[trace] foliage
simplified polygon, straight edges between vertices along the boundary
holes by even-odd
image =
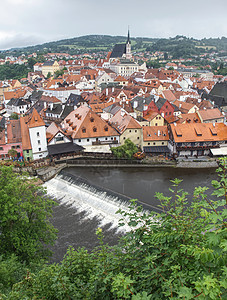
[[[34,179],[27,179],[25,175],[20,176],[12,171],[12,167],[9,167],[1,165],[0,168],[0,248],[0,253],[7,255],[16,254],[20,260],[29,262],[48,257],[52,253],[47,247],[48,244],[53,244],[56,237],[56,231],[49,220],[52,214],[52,208],[55,202],[45,196],[45,191],[40,187],[36,185]]]
[[[62,69],[63,70],[58,70],[54,73],[54,77],[57,78],[60,76],[62,76],[64,74],[64,70]]]
[[[227,198],[227,179],[226,175],[227,165],[227,159],[220,159],[220,166],[217,171],[220,177],[217,181],[212,182],[214,190],[213,194],[214,200],[208,199],[206,193],[207,187],[196,187],[191,205],[187,199],[188,193],[179,188],[181,180],[176,179],[172,181],[173,185],[170,189],[173,197],[167,197],[158,192],[156,196],[160,201],[161,213],[144,212],[142,206],[136,206],[135,200],[131,201],[130,211],[119,211],[123,217],[119,227],[126,223],[131,227],[131,231],[124,235],[119,244],[113,248],[103,243],[102,229],[98,229],[96,233],[100,242],[99,247],[89,254],[84,248],[76,250],[69,248],[61,264],[47,265],[36,274],[29,272],[22,281],[14,285],[12,290],[5,299],[21,300],[26,299],[117,299],[145,300],[152,299],[227,299],[227,277],[226,258],[227,245],[226,241],[227,235],[226,212]]]
[[[15,149],[11,149],[9,150],[8,151],[8,155],[11,157],[17,157],[17,151]]]
[[[124,144],[121,146],[113,148],[112,146],[111,150],[114,156],[121,159],[122,158],[133,159],[133,156],[138,150],[137,146],[129,139],[126,139]]]
[[[17,64],[14,65],[6,64],[4,65],[0,65],[0,80],[11,79],[16,79],[27,78],[28,72],[32,71],[25,65],[21,65]]]
[[[18,114],[17,113],[13,113],[10,115],[10,119],[18,120],[19,118]]]
[[[51,76],[51,73],[49,72],[48,71],[47,78],[48,80]]]

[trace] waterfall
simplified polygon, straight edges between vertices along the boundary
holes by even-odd
[[[47,194],[51,197],[56,199],[62,205],[66,205],[73,209],[75,207],[75,212],[79,213],[83,212],[84,214],[83,220],[81,222],[87,219],[97,218],[99,222],[99,226],[101,227],[109,224],[116,229],[118,225],[118,223],[122,217],[121,215],[116,213],[120,208],[124,210],[129,211],[129,202],[130,198],[126,196],[98,186],[92,184],[85,179],[68,173],[63,171],[54,178],[46,182],[44,186],[47,190]],[[119,231],[129,231],[130,227],[127,225],[118,228]]]

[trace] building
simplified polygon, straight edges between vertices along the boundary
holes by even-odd
[[[98,148],[110,152],[110,147],[115,144],[119,144],[119,134],[117,130],[112,127],[104,120],[87,106],[81,106],[73,111],[66,117],[62,123],[62,128],[66,133],[68,137],[69,135],[74,143],[85,148],[85,150],[90,151],[96,151],[100,152]]]
[[[46,78],[48,74],[53,75],[56,71],[60,70],[60,69],[59,65],[57,61],[45,61],[42,66],[42,73]]]
[[[111,53],[109,61],[111,62],[112,61],[116,59],[128,59],[128,60],[132,59],[131,47],[131,43],[129,29],[128,31],[128,35],[127,40],[125,44],[116,44],[114,47],[112,52]]]
[[[219,146],[227,143],[227,126],[223,123],[196,123],[176,124],[170,124],[170,147],[172,152],[175,157],[180,156],[205,156],[210,154],[212,149],[221,147]]]

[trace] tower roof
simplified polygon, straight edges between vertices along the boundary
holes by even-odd
[[[129,30],[128,28],[128,32],[127,43],[126,41],[127,45],[129,42],[131,45],[130,34]]]
[[[39,127],[41,126],[45,126],[45,124],[43,120],[39,114],[36,109],[33,109],[32,115],[28,123],[29,127],[30,128]]]

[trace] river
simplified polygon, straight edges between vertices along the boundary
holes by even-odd
[[[120,207],[125,207],[129,198],[136,199],[143,204],[145,209],[158,211],[158,200],[154,197],[156,192],[162,192],[166,195],[170,196],[169,188],[171,184],[170,179],[178,178],[183,180],[180,187],[189,192],[189,200],[192,196],[192,192],[196,186],[207,186],[211,188],[211,180],[218,179],[214,169],[192,169],[158,168],[98,168],[84,168],[74,167],[65,169],[69,173],[65,177],[65,171],[54,179],[48,181],[45,185],[50,195],[55,197],[60,205],[54,209],[54,214],[53,225],[59,229],[57,242],[53,248],[54,254],[52,260],[57,262],[61,260],[69,245],[75,248],[82,247],[86,247],[89,251],[99,244],[95,234],[96,229],[101,225],[105,236],[105,241],[111,245],[115,244],[122,233],[117,231],[117,223],[120,217],[115,216],[115,211]],[[208,194],[212,194],[212,189],[209,189]]]

